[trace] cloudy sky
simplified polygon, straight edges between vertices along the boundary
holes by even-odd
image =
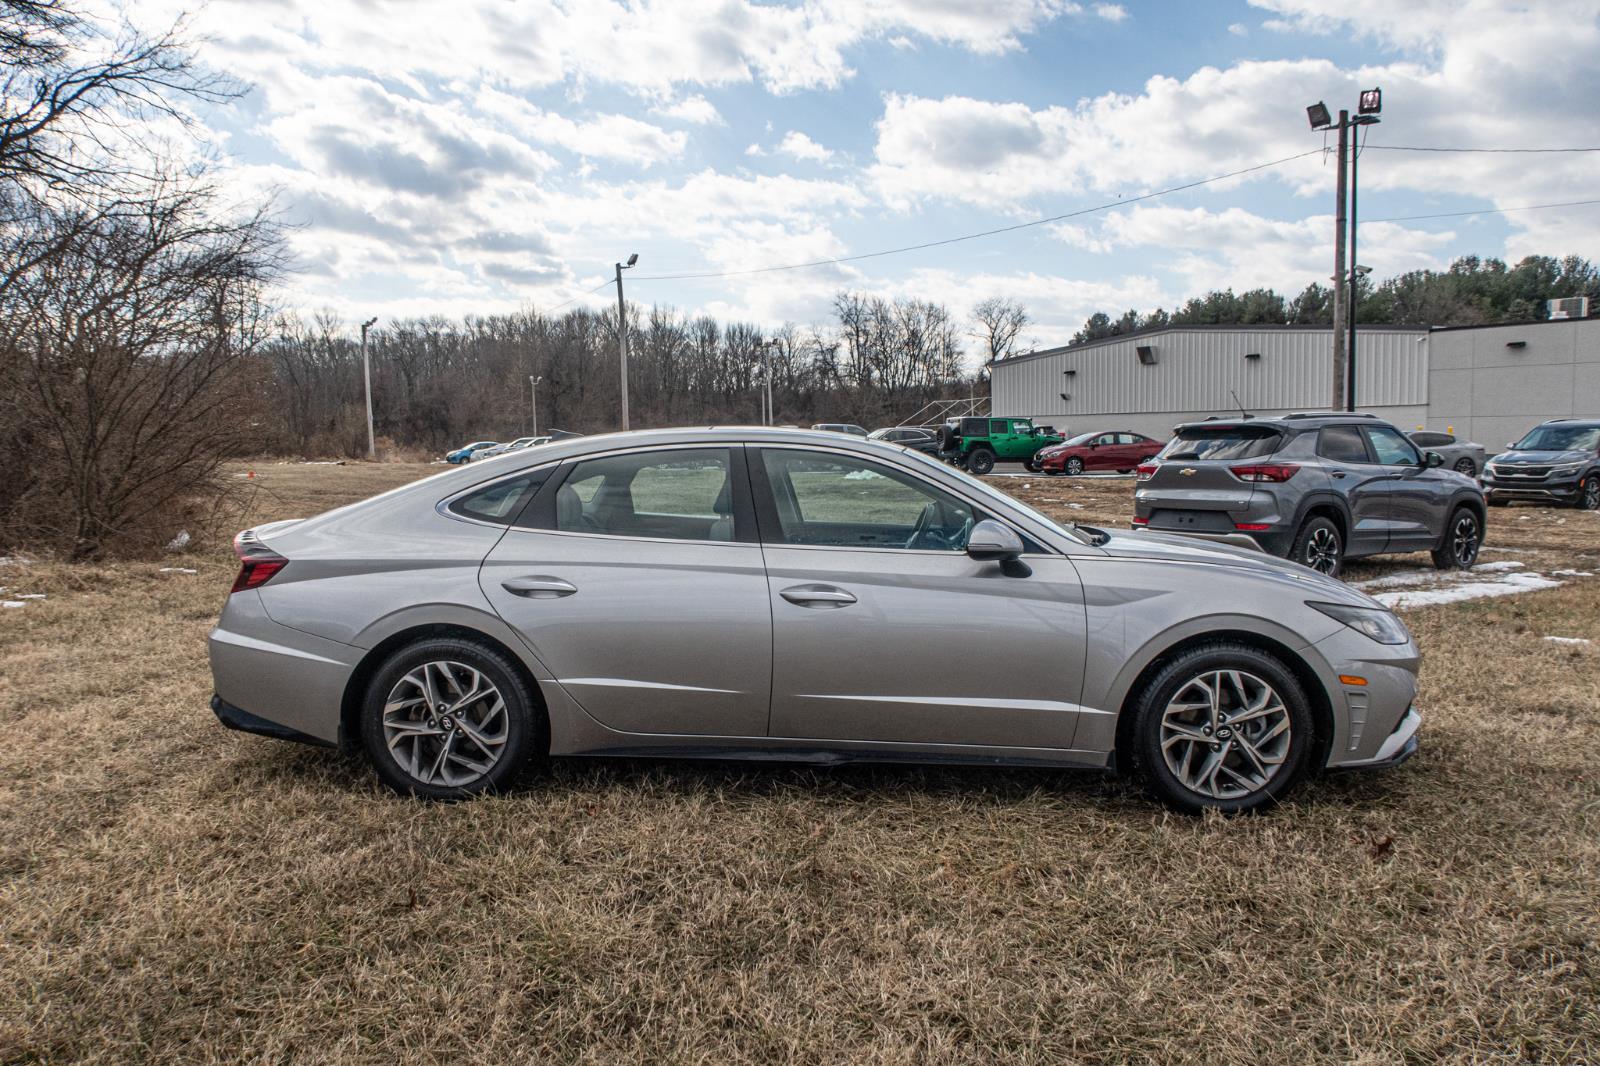
[[[839,288],[936,298],[960,313],[992,293],[1022,299],[1036,319],[1031,340],[1058,344],[1093,310],[1151,309],[1212,288],[1271,285],[1290,293],[1331,273],[1333,166],[1302,110],[1316,100],[1353,108],[1359,88],[1382,85],[1386,109],[1361,160],[1361,214],[1375,220],[1600,198],[1600,154],[1410,153],[1394,146],[1507,148],[1600,146],[1600,9],[1590,0],[1247,0],[1094,3],[1063,0],[808,0],[796,6],[738,0],[214,0],[191,16],[208,63],[254,86],[245,98],[202,114],[242,196],[277,195],[299,262],[287,302],[356,316],[454,315],[608,300],[612,263],[637,251],[629,298],[768,324],[822,321]],[[1447,263],[1456,255],[1580,254],[1600,259],[1600,206],[1364,224],[1360,257],[1381,275]],[[797,271],[749,271],[918,244],[1112,203],[1310,151],[1314,154],[1236,178],[1042,226],[934,248]],[[169,0],[141,0],[129,17],[154,28],[182,9]]]

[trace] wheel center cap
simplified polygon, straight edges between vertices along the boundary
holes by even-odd
[[[1215,735],[1219,740],[1226,740],[1230,738],[1232,734],[1231,728],[1227,726],[1221,726],[1216,730]]]
[[[453,729],[455,724],[453,720],[450,716],[446,715],[440,718],[440,723],[443,728],[447,730]]]

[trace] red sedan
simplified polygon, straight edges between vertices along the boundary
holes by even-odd
[[[1074,475],[1094,470],[1127,472],[1152,459],[1164,446],[1163,442],[1129,431],[1099,431],[1079,435],[1060,444],[1041,450],[1035,458],[1044,472]]]

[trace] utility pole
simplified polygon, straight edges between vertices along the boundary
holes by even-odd
[[[1331,410],[1345,410],[1347,361],[1344,319],[1347,309],[1346,278],[1346,254],[1347,150],[1349,138],[1349,110],[1341,110],[1339,114],[1338,139],[1336,228],[1332,342],[1333,350]]]
[[[627,323],[622,277],[622,271],[635,265],[639,256],[635,253],[630,255],[625,264],[620,262],[615,264],[619,320],[618,324],[620,368],[619,372],[621,417],[621,429],[626,432],[630,429],[629,410]]]
[[[530,376],[530,400],[532,419],[531,436],[538,436],[537,401],[536,390],[538,385],[542,380],[542,376]]]
[[[376,315],[361,324],[361,350],[364,374],[368,447],[368,460],[375,460],[375,444],[370,367],[368,355],[368,329],[378,321]]]
[[[772,388],[772,350],[780,344],[779,340],[774,339],[768,341],[765,346],[765,357],[764,367],[765,375],[765,424],[769,426],[773,425],[775,421]]]

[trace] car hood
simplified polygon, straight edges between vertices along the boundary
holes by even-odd
[[[1228,568],[1231,576],[1260,579],[1295,588],[1309,597],[1362,606],[1381,606],[1377,601],[1341,581],[1326,576],[1292,561],[1247,548],[1182,536],[1157,533],[1108,531],[1109,540],[1099,546],[1102,551],[1117,558],[1140,559],[1176,564]]]
[[[1494,456],[1491,461],[1497,464],[1523,463],[1547,465],[1561,463],[1579,462],[1594,458],[1593,452],[1573,450],[1565,451],[1538,451],[1516,450]]]

